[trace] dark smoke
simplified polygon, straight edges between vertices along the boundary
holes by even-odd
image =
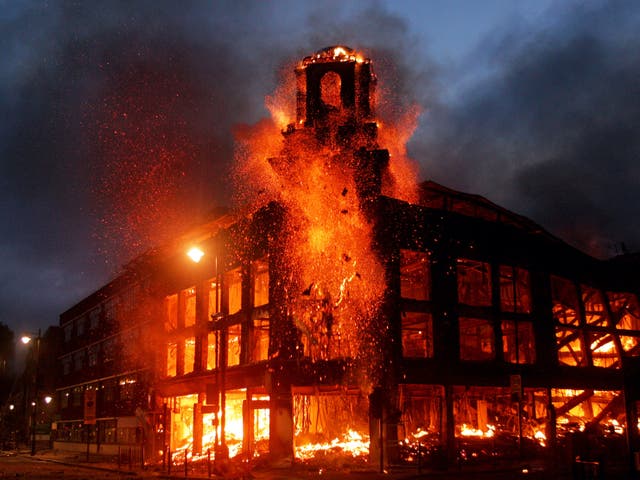
[[[484,62],[485,78],[462,91],[452,104],[436,106],[424,119],[423,134],[415,137],[412,152],[422,163],[425,176],[466,191],[479,193],[540,223],[556,235],[597,256],[609,256],[620,251],[620,241],[631,249],[640,249],[640,201],[638,190],[640,183],[640,59],[640,4],[631,1],[585,3],[550,12],[546,28],[503,31],[487,41],[473,54]]]
[[[58,314],[101,285],[134,255],[166,239],[185,226],[199,221],[210,209],[228,203],[230,184],[227,177],[233,158],[233,126],[239,123],[252,123],[267,115],[263,98],[275,90],[281,67],[330,44],[344,43],[359,47],[371,45],[370,57],[387,48],[387,59],[396,56],[389,48],[402,48],[407,26],[380,7],[352,8],[336,1],[317,8],[293,2],[220,1],[216,2],[116,1],[105,2],[5,2],[0,17],[0,116],[0,220],[5,226],[0,245],[0,320],[19,330],[57,323]],[[406,86],[398,79],[394,85],[400,99]],[[398,63],[400,71],[409,63]],[[395,78],[403,79],[403,70]]]

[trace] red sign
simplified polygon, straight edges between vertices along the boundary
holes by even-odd
[[[84,424],[87,425],[92,424],[96,424],[96,390],[91,389],[87,389],[84,393]]]

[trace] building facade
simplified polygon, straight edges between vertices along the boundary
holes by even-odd
[[[244,218],[222,216],[186,235],[60,316],[65,337],[57,444],[82,443],[87,432],[93,445],[128,443],[146,447],[149,458],[161,453],[168,459],[212,453],[219,457],[267,454],[274,459],[329,462],[333,458],[363,458],[384,464],[425,462],[435,467],[519,459],[552,459],[569,466],[578,456],[628,467],[632,453],[640,448],[638,416],[640,393],[636,384],[640,338],[639,285],[632,260],[601,261],[582,253],[531,222],[484,199],[428,182],[421,184],[418,198],[410,203],[385,194],[392,179],[391,158],[379,141],[373,99],[376,80],[370,62],[345,47],[331,47],[304,59],[297,68],[297,120],[283,132],[282,154],[268,160],[284,191],[280,200],[266,203]],[[96,427],[82,427],[86,390],[97,391]],[[193,245],[204,255],[195,264],[183,253]],[[292,194],[303,184],[303,195]]]

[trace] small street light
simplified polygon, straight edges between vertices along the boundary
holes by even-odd
[[[33,389],[31,405],[32,409],[31,416],[31,454],[33,457],[36,453],[36,432],[37,410],[38,386],[38,376],[40,351],[41,333],[40,328],[35,338],[31,335],[23,335],[20,340],[25,345],[29,344],[34,339],[34,344],[32,348],[33,374],[32,384]]]

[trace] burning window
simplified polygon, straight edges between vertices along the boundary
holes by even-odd
[[[207,319],[209,322],[212,318],[212,315],[216,314],[220,312],[220,302],[221,302],[219,289],[218,284],[215,280],[216,279],[212,279],[207,282],[208,288],[208,302]]]
[[[454,405],[455,435],[458,440],[459,455],[464,462],[476,459],[514,456],[518,455],[518,439],[521,435],[528,454],[535,453],[536,449],[545,446],[546,435],[548,395],[544,389],[525,388],[521,403],[521,410],[513,400],[510,387],[465,387],[454,387],[453,400]]]
[[[170,441],[171,452],[177,452],[191,447],[193,443],[194,426],[193,424],[194,418],[193,405],[198,403],[198,394],[193,394],[184,396],[171,398],[168,403],[171,406],[170,429],[171,436]]]
[[[190,337],[185,339],[184,344],[184,375],[194,371],[195,357],[195,352],[196,342],[195,337]]]
[[[445,430],[444,419],[444,387],[435,385],[400,385],[399,394],[399,404],[401,412],[401,417],[398,427],[398,436],[401,459],[407,462],[418,462],[418,456],[423,457],[433,452],[434,447],[440,446],[443,441],[443,434]]]
[[[252,349],[252,360],[255,362],[269,359],[268,358],[269,338],[269,318],[257,318],[253,320]]]
[[[490,321],[485,319],[460,317],[459,322],[460,346],[460,360],[480,361],[491,360],[495,359],[494,334],[494,330]]]
[[[603,327],[609,327],[609,316],[605,304],[603,296],[601,291],[592,287],[582,285],[581,287],[583,306],[584,304],[585,318],[587,325],[591,325]]]
[[[196,291],[195,286],[187,289],[183,290],[185,308],[184,306],[184,327],[189,327],[195,325],[196,321]]]
[[[587,431],[600,432],[602,439],[616,437],[623,439],[626,428],[626,419],[624,401],[624,397],[621,391],[577,390],[555,388],[551,390],[552,400],[556,413],[557,435],[561,438],[569,435]]]
[[[463,304],[475,306],[489,306],[492,304],[491,283],[491,269],[489,263],[466,259],[458,259],[457,266],[458,301]]]
[[[500,304],[502,312],[531,313],[531,288],[529,271],[521,268],[509,266],[501,265],[499,270],[500,276]]]
[[[430,281],[429,258],[427,252],[422,252],[407,250],[401,250],[400,275],[401,284],[400,287],[401,298],[417,300],[429,300],[431,287]]]
[[[129,376],[119,379],[120,396],[119,394],[121,400],[129,399],[133,399],[135,395],[136,390],[136,386],[137,380],[135,376]]]
[[[625,355],[635,357],[640,355],[640,336],[628,335],[619,335],[621,345]]]
[[[593,366],[600,367],[621,369],[620,356],[614,335],[610,333],[598,331],[588,333]]]
[[[230,315],[238,312],[242,307],[242,277],[240,267],[225,274],[225,278],[227,297],[228,314]]]
[[[178,347],[177,343],[171,342],[167,344],[166,363],[166,375],[170,377],[176,376],[177,372],[177,353]]]
[[[615,292],[617,293],[611,292],[607,293],[616,328],[626,330],[633,330],[640,331],[640,309],[637,296],[631,293]]]
[[[332,461],[340,464],[347,460],[360,457],[366,459],[369,452],[369,439],[367,434],[369,427],[368,410],[368,402],[365,396],[356,391],[348,392],[335,390],[324,393],[312,393],[312,389],[298,388],[293,396],[294,426],[295,436],[294,441],[295,457],[301,460],[309,461],[315,458],[323,458],[328,461],[329,455]]]
[[[582,331],[576,328],[563,327],[557,326],[556,329],[556,339],[558,360],[561,365],[576,366],[586,366],[587,362],[582,335]]]
[[[407,312],[402,312],[402,351],[405,358],[415,357],[422,358],[428,358],[433,357],[433,322],[431,313]]]
[[[227,366],[240,365],[241,341],[241,325],[239,324],[228,327],[227,336]]]
[[[217,368],[217,356],[216,333],[211,331],[207,336],[207,351],[206,370],[212,370]]]
[[[503,351],[503,357],[506,362],[520,364],[532,364],[536,361],[535,338],[532,321],[522,321],[504,320],[501,322]]]
[[[165,301],[165,331],[170,331],[176,329],[178,324],[178,295],[176,294],[166,296]]]
[[[269,303],[269,275],[268,262],[261,260],[253,262],[252,266],[253,276],[253,306],[258,307]]]
[[[562,324],[578,326],[580,323],[578,314],[579,310],[578,296],[576,287],[574,283],[568,280],[555,276],[551,276],[552,306],[553,316],[557,322]]]

